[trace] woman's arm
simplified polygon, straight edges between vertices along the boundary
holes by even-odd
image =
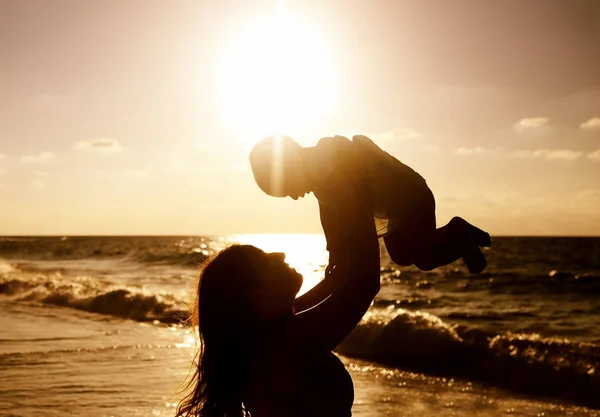
[[[347,182],[338,182],[336,199],[339,207],[337,224],[342,224],[347,229],[343,239],[336,248],[331,250],[328,276],[330,295],[326,300],[310,309],[295,315],[290,329],[296,342],[309,347],[327,350],[333,350],[352,330],[364,315],[379,290],[380,282],[379,246],[371,211],[354,187]]]
[[[360,188],[360,183],[354,178],[344,177],[342,172],[334,170],[327,179],[328,187],[324,190],[315,190],[314,192],[319,204],[320,220],[326,239],[326,248],[329,252],[329,264],[325,272],[324,278],[316,285],[304,294],[294,300],[294,311],[298,313],[314,307],[323,301],[332,294],[334,290],[340,286],[341,274],[332,273],[337,261],[336,256],[346,240],[351,238],[352,231],[353,211],[343,204],[344,200],[344,194],[353,193],[357,196],[364,196],[364,190]],[[325,197],[330,203],[325,205],[320,199]]]

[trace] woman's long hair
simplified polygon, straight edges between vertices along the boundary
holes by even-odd
[[[258,334],[261,321],[248,301],[248,291],[259,283],[252,260],[260,259],[262,251],[251,245],[232,245],[222,251],[206,263],[199,277],[197,296],[192,315],[192,321],[199,329],[200,345],[194,363],[194,372],[186,387],[193,390],[178,404],[176,417],[243,417],[249,415],[243,404],[243,389],[248,380],[248,362]]]

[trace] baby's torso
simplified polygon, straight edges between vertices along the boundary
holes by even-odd
[[[341,171],[344,176],[357,175],[357,170],[364,179],[368,195],[366,197],[373,212],[379,236],[383,236],[393,229],[395,225],[413,212],[429,190],[424,178],[412,169],[384,151],[368,138],[363,136],[355,136],[352,141],[340,136],[329,138],[323,138],[317,146],[322,150],[311,164],[321,167],[319,174],[324,179],[334,170]],[[315,193],[323,204],[334,204],[327,200],[327,193]]]

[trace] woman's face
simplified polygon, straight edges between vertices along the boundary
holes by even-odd
[[[268,319],[276,318],[292,310],[293,302],[303,283],[303,276],[285,262],[285,254],[278,252],[266,253],[261,251],[261,255],[259,255],[254,263],[254,267],[259,280],[258,285],[252,289],[250,296],[250,301],[263,318]]]

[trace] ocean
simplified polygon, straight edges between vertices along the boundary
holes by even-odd
[[[483,274],[469,275],[461,261],[429,272],[392,265],[382,246],[381,265],[382,289],[364,319],[336,351],[352,375],[355,386],[354,416],[501,415],[553,416],[558,415],[600,415],[600,238],[496,237],[486,254],[489,266]],[[181,323],[187,313],[199,268],[204,259],[232,242],[250,243],[269,251],[285,251],[288,263],[305,275],[304,291],[319,281],[327,261],[324,238],[319,235],[242,235],[236,236],[168,237],[0,237],[0,416],[173,416],[196,344],[192,330]]]

